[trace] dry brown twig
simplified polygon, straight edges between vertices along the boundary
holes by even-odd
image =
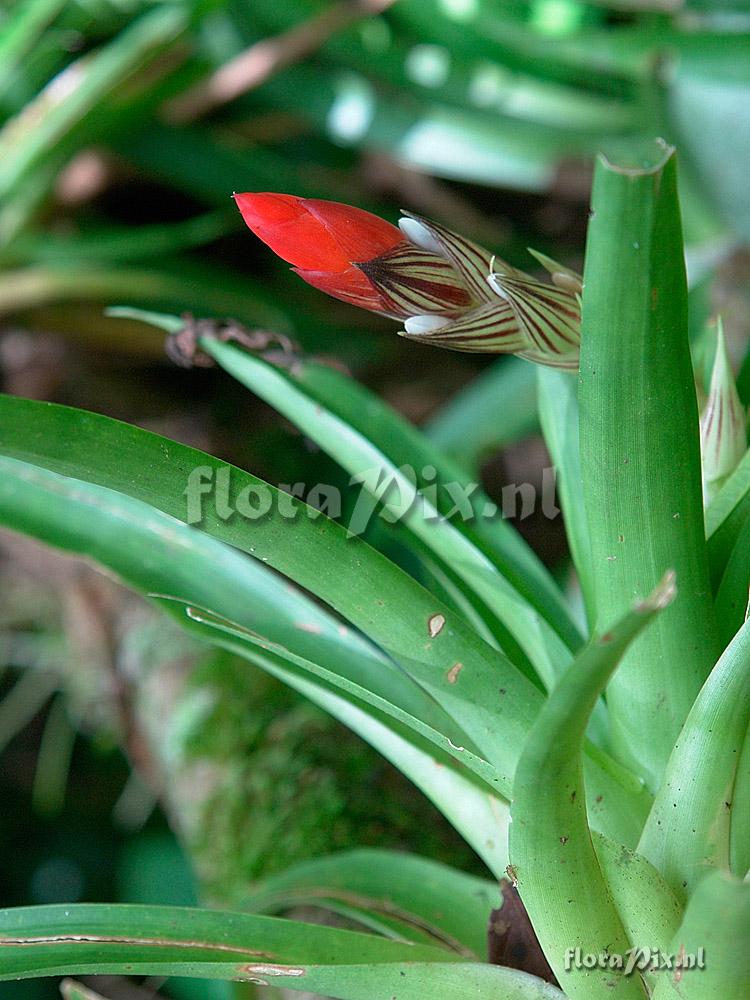
[[[342,0],[315,16],[274,37],[259,41],[217,70],[210,76],[167,103],[162,110],[167,121],[176,124],[183,124],[197,120],[216,108],[260,86],[276,73],[312,54],[332,36],[360,20],[381,13],[393,4],[396,0]]]

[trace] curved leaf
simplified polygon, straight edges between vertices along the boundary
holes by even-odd
[[[518,767],[511,806],[510,852],[514,875],[522,898],[547,958],[566,994],[574,1000],[599,1000],[615,995],[634,1000],[644,1000],[646,994],[640,978],[624,976],[622,970],[566,968],[565,953],[577,947],[588,953],[612,952],[625,955],[631,944],[594,850],[586,814],[587,795],[582,766],[582,748],[589,717],[605,685],[629,646],[656,614],[670,603],[674,595],[673,578],[666,577],[648,600],[638,605],[606,633],[591,643],[580,655],[550,697],[534,725]]]
[[[128,971],[132,974],[196,975],[207,978],[250,977],[252,966],[261,963],[296,965],[319,964],[348,965],[355,954],[360,962],[452,961],[451,953],[441,948],[405,942],[395,942],[379,936],[266,916],[193,908],[111,904],[78,904],[12,908],[0,911],[0,980],[56,975],[67,970],[73,974],[99,974],[106,971]]]
[[[364,707],[377,717],[384,717],[406,729],[458,761],[496,793],[500,784],[496,775],[489,763],[466,748],[454,744],[450,738],[401,708],[390,699],[382,696],[343,675],[297,655],[284,647],[270,642],[262,636],[212,611],[181,598],[167,597],[151,594],[151,598],[166,610],[174,612],[174,605],[182,607],[189,622],[187,626],[205,637],[209,635],[213,641],[263,665],[274,664],[265,668],[275,673],[281,673],[287,681],[290,676],[310,674],[321,687],[337,692],[342,692],[347,701]]]
[[[346,678],[347,668],[340,668],[338,674],[305,660],[247,630],[237,635],[239,628],[202,611],[185,616],[184,604],[208,605],[252,623],[255,604],[263,605],[253,581],[257,568],[242,555],[141,502],[12,459],[0,458],[0,522],[71,551],[90,556],[115,570],[126,582],[148,594],[171,594],[158,602],[192,630],[246,657],[300,691],[361,736],[397,766],[441,808],[493,870],[502,871],[506,861],[507,806],[487,786],[451,767],[451,758],[429,744],[425,736],[447,748],[466,764],[472,754],[394,706],[388,697],[376,696]],[[409,724],[416,724],[417,733],[410,732]]]
[[[434,467],[438,484],[455,483],[463,487],[475,485],[463,470],[461,462],[453,460],[419,431],[358,382],[329,367],[302,360],[289,374],[292,379],[344,421],[361,432],[397,466],[412,465],[420,474],[425,468]],[[488,556],[511,585],[546,618],[567,644],[574,649],[581,645],[581,637],[548,571],[514,528],[501,517],[488,517],[486,511],[489,499],[479,486],[467,497],[473,516],[465,522],[460,516],[450,522]],[[451,510],[454,501],[443,491],[438,489],[435,500],[438,510],[445,515]]]

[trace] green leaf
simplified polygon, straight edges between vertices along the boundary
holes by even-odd
[[[537,370],[537,384],[539,417],[544,437],[556,474],[556,479],[570,551],[584,598],[589,625],[595,622],[594,584],[591,563],[591,549],[583,493],[579,437],[579,418],[576,382],[570,374],[539,366]]]
[[[569,647],[578,648],[582,641],[557,588],[547,570],[514,528],[501,517],[487,517],[486,510],[489,499],[484,491],[466,475],[460,462],[455,461],[364,386],[328,366],[302,360],[290,373],[290,379],[374,444],[395,466],[414,466],[423,492],[430,484],[421,479],[421,472],[432,467],[436,473],[436,482],[456,484],[460,487],[477,487],[466,497],[472,514],[466,521],[462,516],[453,518],[451,523],[488,557],[515,589],[546,618]],[[435,502],[436,508],[446,516],[455,503],[443,489],[438,489]]]
[[[117,572],[125,582],[151,596],[186,627],[246,657],[301,692],[376,747],[432,799],[495,871],[503,871],[506,860],[507,806],[486,785],[452,767],[451,757],[427,742],[426,736],[467,763],[472,754],[463,744],[446,739],[393,703],[396,699],[414,703],[426,719],[432,715],[431,703],[383,660],[374,663],[356,655],[360,640],[302,599],[256,562],[137,500],[11,459],[0,459],[0,522],[70,551],[92,557]],[[323,668],[250,631],[253,626],[281,636],[326,664]],[[348,678],[358,677],[386,694],[377,696]],[[233,625],[218,616],[233,615],[251,627]],[[489,782],[498,784],[493,771],[484,771]],[[205,605],[217,609],[213,614],[199,610]],[[194,605],[186,617],[185,604]],[[339,651],[334,635],[342,641]]]
[[[583,743],[589,717],[608,680],[629,646],[658,612],[669,605],[675,595],[673,577],[668,575],[648,598],[580,653],[545,705],[530,734],[517,771],[511,806],[510,850],[513,872],[523,901],[546,956],[570,1000],[599,1000],[615,995],[640,1000],[646,997],[640,978],[621,975],[623,970],[566,968],[565,953],[577,947],[588,953],[610,952],[624,954],[631,944],[596,855],[587,820],[586,802],[590,792],[585,788],[582,764]]]
[[[618,167],[601,158],[596,166],[583,295],[583,335],[579,400],[583,486],[591,541],[594,588],[599,623],[619,616],[639,590],[653,585],[668,568],[675,568],[680,585],[679,599],[628,652],[608,691],[613,749],[617,756],[657,789],[664,766],[693,701],[718,654],[704,538],[697,407],[687,335],[687,298],[673,150],[658,147],[650,166]]]
[[[399,964],[319,968],[311,969],[307,983],[280,976],[266,979],[265,982],[298,990],[310,987],[327,996],[344,1000],[423,1000],[425,996],[449,997],[453,1000],[564,1000],[563,994],[554,987],[537,978],[515,970],[494,965],[472,964],[403,963]]]
[[[373,935],[264,916],[172,907],[82,904],[71,906],[28,907],[0,911],[0,981],[68,974],[81,975],[113,974],[192,977],[257,983],[319,993],[344,1000],[422,1000],[427,995],[472,1000],[564,1000],[558,990],[526,974],[496,966],[453,962],[450,951],[409,942],[398,942]]]
[[[251,978],[254,966],[267,963],[290,966],[317,964],[347,966],[355,955],[363,963],[426,961],[452,962],[451,952],[432,946],[392,941],[379,936],[265,916],[190,908],[135,905],[80,904],[14,908],[0,911],[0,980],[56,975],[66,972],[76,975],[126,972],[135,975],[185,975],[206,978]]]
[[[683,907],[660,872],[642,855],[599,835],[594,835],[593,840],[597,858],[605,881],[610,889],[615,906],[629,940],[645,950],[657,947],[666,953],[683,917]],[[656,976],[644,971],[644,977],[652,988],[656,982]]]
[[[638,848],[662,873],[679,898],[689,896],[709,867],[728,868],[730,861],[730,829],[733,795],[739,760],[750,722],[750,623],[746,623],[725,651],[702,688],[687,719],[668,763],[663,784],[656,797]]]
[[[712,582],[717,588],[750,513],[750,451],[748,451],[706,510],[705,520]]]
[[[748,606],[750,578],[750,515],[743,524],[730,553],[716,593],[715,603],[717,622],[720,640],[724,646],[728,645],[741,627],[746,617]]]
[[[263,881],[243,904],[243,909],[261,913],[279,913],[298,906],[319,907],[348,916],[383,932],[438,944],[480,961],[486,956],[489,912],[501,902],[497,884],[465,874],[433,861],[411,854],[365,848],[304,862]]]
[[[316,663],[320,662],[353,684],[367,687],[377,696],[400,705],[401,710],[446,727],[451,734],[451,722],[391,661],[358,635],[254,559],[247,559],[241,553],[137,500],[7,458],[0,459],[5,475],[1,488],[5,523],[43,536],[50,543],[88,553],[146,593],[163,594],[211,608],[243,627]],[[45,513],[45,497],[60,497]]]
[[[500,790],[507,799],[516,763],[532,721],[542,704],[542,694],[446,607],[361,539],[348,537],[344,528],[245,472],[194,449],[99,415],[50,404],[0,396],[0,451],[70,477],[111,488],[182,520],[199,521],[202,531],[243,550],[282,573],[341,613],[411,675],[441,707],[431,716],[422,693],[417,716],[447,733],[446,712],[458,730],[452,742],[465,746],[476,744],[496,770]],[[592,747],[588,764],[592,785],[607,800],[607,808],[594,811],[592,823],[616,840],[635,845],[650,801],[636,780]],[[235,596],[241,608],[217,607],[213,594],[200,591],[213,577],[202,573],[202,561],[185,567],[183,598],[253,630],[252,603]],[[242,491],[271,498],[269,515],[249,520],[221,509],[226,506],[235,512]],[[184,495],[190,476],[216,487],[200,511],[190,511]],[[181,596],[172,577],[161,584],[148,583],[149,591]],[[10,500],[15,517],[25,518],[27,507],[22,490]],[[75,520],[82,546],[86,544],[86,516]],[[103,535],[118,557],[117,533]],[[54,514],[40,501],[39,518],[54,518]],[[404,691],[402,675],[390,697]],[[304,655],[297,641],[289,644]],[[56,532],[50,540],[60,545]]]
[[[327,679],[324,672],[306,664],[304,670],[315,676],[307,678],[302,671],[288,669],[294,659],[288,655],[277,655],[260,641],[252,648],[246,641],[237,642],[236,626],[231,629],[224,625],[219,629],[231,637],[217,635],[215,620],[207,614],[191,608],[190,627],[195,633],[244,657],[290,686],[323,709],[366,741],[395,766],[425,794],[464,838],[493,873],[501,876],[507,865],[507,833],[509,814],[507,802],[492,791],[484,781],[477,780],[476,774],[482,774],[483,763],[460,746],[450,746],[451,755],[458,759],[458,765],[439,749],[443,745],[440,740],[426,741],[424,727],[397,724],[406,718],[398,712],[379,710],[373,699],[359,696],[355,688]],[[473,772],[459,765],[471,761]],[[497,785],[497,778],[490,774],[489,783]],[[337,688],[345,688],[345,695],[337,693]]]
[[[300,389],[274,366],[233,346],[203,337],[201,345],[224,369],[290,419],[338,461],[370,493],[376,507],[380,503],[425,545],[446,568],[455,572],[463,582],[487,607],[522,650],[546,685],[550,687],[570,661],[570,651],[545,620],[508,581],[492,560],[450,522],[440,517],[438,509],[427,494],[419,495],[412,478],[381,448],[351,424]]]
[[[210,634],[212,640],[245,656],[285,680],[293,686],[297,686],[296,675],[312,674],[321,687],[335,692],[342,691],[349,703],[362,707],[376,717],[403,724],[394,728],[410,730],[426,742],[440,749],[449,757],[453,757],[494,791],[498,789],[499,781],[491,765],[465,747],[457,747],[449,737],[393,703],[393,694],[387,698],[377,694],[341,673],[336,673],[277,644],[272,644],[264,637],[227,619],[216,613],[179,598],[152,595],[153,599],[167,609],[169,602],[182,605],[191,627],[205,637]],[[376,681],[372,687],[383,687]],[[356,674],[356,668],[349,673]],[[383,662],[383,674],[386,666]]]
[[[534,712],[541,706],[541,694],[495,650],[485,644],[460,619],[394,565],[359,539],[348,537],[345,529],[250,475],[195,450],[90,413],[3,397],[0,401],[5,441],[1,450],[62,473],[118,489],[184,521],[191,518],[184,495],[191,472],[198,470],[203,480],[217,485],[217,469],[228,469],[226,497],[219,486],[193,519],[205,530],[275,568],[337,609],[407,670],[439,701],[443,700],[457,722],[463,716],[479,734],[474,739],[497,748],[492,763],[505,762],[497,773],[508,792],[516,760]],[[267,516],[250,519],[224,513],[223,505],[236,512],[238,495],[248,488],[271,500]],[[249,628],[247,610],[230,613],[189,592],[183,596]],[[471,666],[450,674],[456,662]],[[170,593],[164,586],[150,586],[153,591]]]
[[[72,134],[100,111],[102,100],[114,92],[178,39],[187,26],[187,13],[184,7],[176,4],[161,6],[142,15],[99,51],[82,56],[63,71],[64,77],[56,76],[18,116],[7,123],[0,134],[0,197],[5,201],[37,171],[50,161],[62,166],[66,145]],[[0,234],[6,238],[14,235],[0,217]],[[107,120],[101,115],[99,122]]]
[[[691,898],[682,924],[673,940],[670,952],[672,956],[703,956],[705,968],[685,968],[661,972],[652,1000],[745,1000],[750,979],[750,950],[737,944],[750,938],[750,883],[742,883],[719,870],[707,875],[699,884]]]

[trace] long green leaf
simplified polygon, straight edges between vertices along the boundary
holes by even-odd
[[[339,929],[257,915],[165,907],[81,904],[74,906],[29,907],[0,911],[0,981],[67,974],[80,975],[112,974],[178,976],[251,982],[323,994],[344,1000],[421,1000],[428,995],[470,1000],[563,1000],[560,991],[526,974],[494,966],[453,962],[448,950]]]
[[[97,974],[107,967],[132,965],[131,974],[184,974],[211,977],[219,970],[220,978],[250,976],[254,964],[269,963],[290,965],[327,964],[350,964],[355,955],[360,962],[419,961],[452,961],[451,953],[443,948],[388,940],[379,936],[260,915],[175,907],[99,904],[80,904],[14,908],[0,911],[0,980],[58,974],[68,969],[73,974]]]
[[[190,516],[184,495],[191,472],[202,470],[203,479],[217,487],[218,469],[227,469],[227,496],[219,486],[196,515],[201,529],[269,564],[335,608],[410,671],[415,671],[435,695],[441,689],[452,706],[455,702],[457,721],[462,703],[475,728],[478,717],[469,703],[484,701],[484,738],[496,745],[511,774],[530,719],[541,703],[541,696],[502,656],[475,636],[459,619],[402,572],[359,539],[347,537],[345,529],[252,476],[196,450],[94,414],[4,397],[0,399],[1,451],[62,473],[117,489],[185,522]],[[272,498],[268,516],[248,520],[236,515],[220,517],[222,503],[237,511],[236,498],[245,489]],[[469,661],[465,670],[447,676],[455,664]],[[224,616],[253,628],[240,613]],[[193,594],[189,598],[206,607],[212,605]],[[505,714],[507,704],[507,727],[497,719]]]
[[[340,1000],[422,1000],[426,997],[449,997],[453,1000],[564,1000],[563,994],[554,987],[533,976],[497,965],[402,963],[385,965],[355,966],[310,970],[308,984],[318,992]],[[305,985],[298,980],[275,975],[264,980],[266,984],[283,986],[287,989],[304,989]]]
[[[216,485],[220,470],[226,470],[226,496],[220,487],[196,514],[202,530],[249,553],[315,594],[364,632],[423,686],[451,717],[495,768],[503,796],[509,797],[511,778],[531,723],[543,700],[537,689],[436,599],[358,538],[348,538],[345,529],[241,470],[194,449],[98,415],[55,405],[0,396],[0,452],[69,476],[120,491],[182,521],[190,519],[184,494],[191,472],[198,471],[203,481]],[[612,838],[634,847],[650,801],[637,781],[592,747],[586,767],[601,801],[592,805],[592,823]],[[268,516],[252,520],[219,514],[224,504],[233,510],[242,491],[256,491],[272,500]],[[246,606],[240,613],[223,615],[253,629]],[[194,592],[183,595],[203,607],[213,606]],[[149,585],[149,589],[169,592],[168,588]],[[467,745],[459,736],[453,742]]]
[[[393,694],[385,697],[351,679],[342,672],[334,672],[319,664],[306,659],[252,631],[213,612],[199,607],[183,599],[153,595],[153,599],[166,608],[169,603],[181,604],[190,623],[201,627],[195,630],[205,637],[210,634],[213,641],[224,645],[258,663],[291,683],[290,675],[312,675],[320,686],[330,691],[343,692],[348,702],[362,706],[376,716],[397,723],[396,729],[405,728],[459,762],[494,791],[498,791],[499,781],[490,763],[463,746],[457,747],[451,739],[394,703]],[[384,686],[376,681],[372,688]],[[349,675],[357,675],[354,669]]]
[[[371,697],[359,697],[355,686],[342,684],[308,662],[302,670],[292,668],[300,662],[259,642],[237,641],[236,626],[230,629],[223,624],[218,630],[212,616],[193,608],[189,614],[191,631],[244,657],[291,687],[327,712],[366,741],[395,766],[425,794],[464,838],[491,871],[499,877],[506,870],[509,815],[509,805],[487,785],[497,783],[496,777],[485,773],[483,762],[461,747],[447,743],[451,756],[443,752],[446,747],[445,740],[431,738],[428,742],[424,728],[397,711],[382,709]]]
[[[583,300],[583,333],[579,398],[582,471],[591,545],[598,622],[608,621],[622,613],[639,589],[652,586],[669,567],[676,569],[681,593],[673,607],[629,651],[608,692],[613,747],[617,755],[656,789],[669,754],[698,691],[719,653],[709,587],[703,524],[697,406],[687,337],[686,290],[674,152],[660,148],[648,166],[618,167],[601,158],[596,168],[586,260]]]
[[[202,346],[223,368],[298,425],[341,464],[378,501],[426,546],[435,557],[456,573],[487,606],[528,658],[548,688],[570,663],[570,651],[541,615],[535,611],[498,570],[491,559],[448,521],[440,518],[438,509],[425,494],[420,497],[412,480],[388,455],[355,427],[302,391],[274,366],[231,345],[203,338]],[[391,489],[383,489],[384,481]]]
[[[415,935],[416,940],[433,940],[462,954],[481,960],[486,956],[489,912],[501,902],[497,884],[465,874],[433,861],[408,853],[369,849],[350,851],[301,863],[263,881],[243,904],[243,908],[253,912],[274,914],[298,906],[314,906],[349,915],[364,922],[370,920],[384,923],[392,934]]]
[[[320,639],[325,633],[325,616],[309,617],[310,608],[295,602],[294,594],[278,582],[281,592],[275,595],[273,577],[230,548],[136,500],[11,459],[0,459],[0,522],[68,550],[97,559],[145,594],[170,594],[170,599],[154,599],[194,632],[245,657],[302,693],[374,746],[426,793],[494,871],[502,872],[506,864],[507,805],[488,786],[469,773],[454,768],[445,748],[466,764],[471,754],[462,745],[448,741],[393,705],[393,700],[404,695],[397,673],[389,685],[387,663],[380,664],[380,676],[369,676],[373,687],[393,687],[393,693],[377,697],[346,677],[358,675],[363,664],[356,659],[357,637],[342,634],[351,662],[342,664],[330,643],[311,641],[310,651],[338,673],[304,660],[282,647],[196,608],[186,617],[185,604],[208,605],[255,625],[268,626],[268,617],[276,613],[283,619],[285,601],[292,612],[303,610],[301,633]]]
[[[674,599],[674,582],[668,575],[646,601],[638,605],[608,631],[585,648],[550,697],[533,728],[520,761],[514,785],[510,845],[511,862],[520,893],[546,956],[566,994],[573,1000],[598,1000],[613,996],[644,1000],[646,995],[640,978],[624,976],[619,969],[566,967],[566,956],[572,948],[595,954],[605,951],[625,955],[631,944],[598,861],[591,838],[586,811],[587,794],[582,767],[582,750],[587,721],[604,687],[629,646],[651,620]]]
[[[728,868],[730,861],[730,829],[734,789],[741,752],[750,721],[750,623],[746,623],[725,651],[701,690],[687,719],[668,763],[663,784],[657,795],[638,848],[663,874],[679,898],[689,896],[709,867]]]
[[[461,464],[447,456],[419,431],[363,386],[329,366],[303,361],[290,371],[290,378],[324,406],[362,434],[397,466],[415,467],[423,494],[430,484],[420,477],[425,469],[435,469],[437,484],[455,484],[460,487],[473,487],[467,498],[472,515],[466,520],[462,516],[453,518],[452,524],[491,560],[500,572],[522,596],[543,615],[571,648],[578,648],[582,640],[549,573],[518,533],[501,517],[487,517],[489,497],[463,470]],[[448,515],[455,502],[444,489],[437,489],[434,503],[441,514]]]
[[[458,740],[461,730],[451,733],[451,720],[382,653],[324,609],[271,572],[261,561],[248,558],[199,531],[192,530],[140,501],[56,475],[3,457],[3,501],[7,524],[40,533],[53,544],[74,546],[110,566],[139,589],[209,607],[295,655],[322,664],[352,684],[368,689],[377,698],[390,701],[429,725],[436,724]],[[60,499],[44,513],[44,493]],[[32,498],[37,498],[39,511],[32,506]],[[184,557],[181,562],[176,555],[182,550]]]

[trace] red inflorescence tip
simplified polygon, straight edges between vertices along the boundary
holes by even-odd
[[[352,263],[368,261],[384,253],[403,241],[403,236],[398,228],[372,214],[346,204],[273,193],[243,193],[233,195],[247,226],[280,257],[299,268],[320,272],[339,273],[347,270]]]

